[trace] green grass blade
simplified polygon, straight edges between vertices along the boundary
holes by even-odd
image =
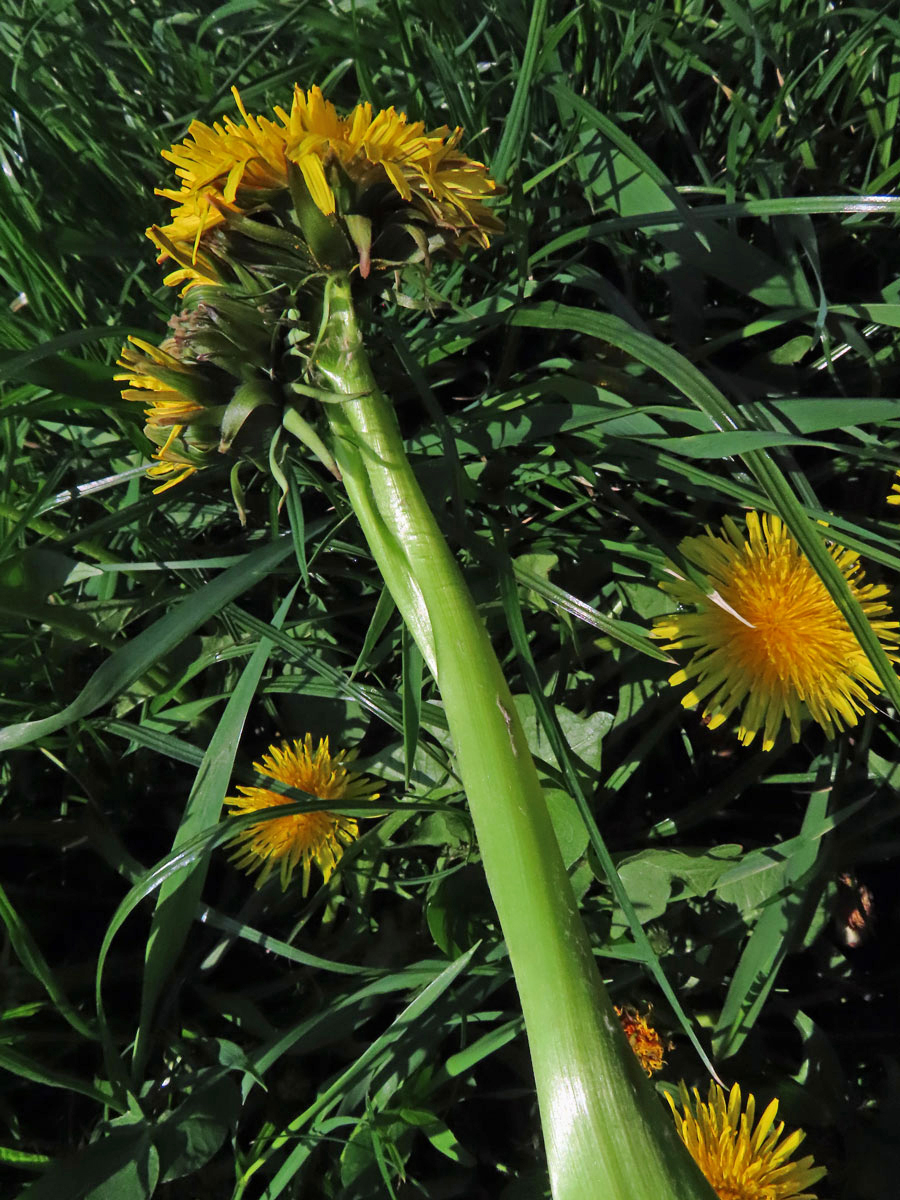
[[[247,714],[272,648],[271,640],[261,639],[244,669],[210,741],[192,788],[173,843],[173,853],[218,821]],[[190,930],[206,877],[207,860],[200,859],[185,871],[164,881],[159,890],[147,946],[139,1025],[134,1047],[133,1066],[136,1077],[140,1077],[151,1047],[153,1012]],[[299,580],[282,602],[271,622],[276,630],[283,624],[299,586]]]
[[[504,132],[499,146],[490,163],[492,173],[498,182],[503,183],[513,164],[518,160],[527,131],[527,126],[535,69],[545,33],[548,8],[547,0],[533,0],[527,39],[517,73],[516,86],[509,112],[504,123]]]
[[[713,420],[722,432],[740,430],[741,422],[736,410],[726,398],[702,373],[675,350],[629,326],[619,318],[582,309],[550,304],[521,309],[510,318],[511,324],[550,329],[565,326],[615,344],[666,378]],[[765,451],[749,450],[741,455],[774,509],[780,515],[828,590],[875,669],[894,707],[900,711],[900,681],[877,636],[824,543],[825,532],[808,518],[781,471]]]
[[[803,921],[809,914],[804,889],[808,892],[811,874],[824,850],[824,838],[814,836],[826,814],[831,788],[814,792],[810,798],[798,843],[782,863],[783,889],[766,903],[737,965],[713,1032],[715,1050],[719,1057],[728,1057],[738,1051],[751,1031],[778,977],[779,969],[790,950]]]
[[[37,1062],[28,1056],[7,1045],[0,1045],[0,1067],[21,1078],[26,1079],[40,1086],[67,1090],[89,1098],[104,1107],[108,1105],[119,1108],[119,1103],[111,1094],[72,1074]]]
[[[136,682],[157,662],[183,642],[191,633],[217,613],[227,604],[270,573],[291,552],[292,544],[288,537],[252,550],[239,565],[231,568],[178,604],[165,616],[137,636],[100,666],[72,703],[51,717],[12,725],[0,730],[0,751],[18,747],[57,731],[88,715]]]
[[[409,1032],[415,1029],[420,1019],[468,967],[478,948],[477,944],[450,964],[411,1001],[390,1025],[388,1029],[371,1043],[355,1062],[326,1088],[307,1109],[291,1121],[283,1133],[273,1142],[270,1153],[291,1141],[318,1115],[340,1100],[343,1093],[385,1049],[400,1043]],[[291,1182],[300,1163],[306,1157],[303,1145],[289,1155],[266,1189],[268,1200],[276,1200]],[[242,1182],[246,1183],[253,1170],[262,1164],[259,1160],[248,1169]]]
[[[10,901],[5,890],[0,886],[0,918],[5,926],[11,947],[25,969],[37,979],[44,988],[60,1015],[82,1036],[90,1040],[96,1039],[97,1034],[72,1006],[53,972],[25,924]]]

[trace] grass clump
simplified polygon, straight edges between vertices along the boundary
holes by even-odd
[[[894,24],[878,4],[579,6],[498,4],[469,18],[417,0],[363,7],[96,3],[51,7],[19,0],[4,17],[0,47],[11,122],[2,137],[0,372],[3,384],[0,604],[3,626],[3,917],[7,939],[0,1158],[10,1194],[53,1196],[541,1197],[548,1192],[522,1015],[433,678],[396,612],[342,488],[315,455],[293,450],[281,464],[289,497],[248,469],[240,521],[223,460],[155,498],[143,477],[148,450],[137,406],[122,399],[113,363],[126,334],[156,341],[173,307],[142,231],[166,216],[152,189],[172,184],[158,151],[232,110],[231,85],[255,113],[316,82],[343,112],[362,99],[436,126],[465,127],[467,149],[503,183],[503,233],[486,252],[436,261],[427,285],[405,275],[378,300],[373,370],[395,406],[414,471],[460,561],[510,685],[590,943],[616,1005],[651,1015],[667,1045],[662,1087],[707,1086],[705,1062],[779,1112],[829,1174],[816,1193],[863,1200],[891,1197],[896,1063],[885,1051],[896,1005],[896,677],[830,547],[856,553],[896,614],[896,526],[887,500],[898,459],[897,111],[900,91]],[[710,729],[666,681],[690,656],[649,639],[655,621],[672,621],[672,570],[705,596],[707,576],[679,545],[750,511],[781,518],[871,663],[871,706],[830,731],[805,718],[773,726],[771,749],[738,743],[739,712]],[[225,794],[260,784],[252,768],[270,746],[306,736],[361,750],[359,770],[379,782],[376,820],[344,804],[359,833],[322,886],[253,889],[220,849],[236,829],[217,820]]]

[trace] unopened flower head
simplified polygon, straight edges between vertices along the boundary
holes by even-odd
[[[282,887],[286,888],[298,864],[302,869],[304,897],[308,892],[312,862],[316,863],[327,883],[343,853],[343,846],[352,842],[359,832],[356,819],[323,809],[260,821],[235,836],[233,843],[237,848],[232,856],[237,866],[250,872],[259,871],[255,887],[260,888],[277,869]],[[367,802],[379,797],[374,781],[350,772],[345,764],[354,758],[353,752],[341,751],[331,754],[328,738],[322,739],[314,750],[311,734],[302,739],[271,746],[260,763],[253,764],[257,772],[324,801]],[[232,816],[295,803],[291,798],[263,787],[238,785],[241,796],[225,798]]]
[[[194,120],[183,142],[162,153],[174,165],[180,186],[158,191],[173,203],[171,224],[147,230],[161,252],[160,260],[175,259],[180,267],[166,279],[171,284],[211,277],[214,269],[204,264],[202,247],[211,233],[237,215],[266,211],[272,215],[298,194],[291,172],[298,173],[308,196],[323,216],[344,221],[349,240],[359,249],[362,274],[369,268],[370,236],[377,241],[379,228],[370,229],[377,196],[388,191],[409,215],[401,220],[423,222],[444,234],[451,243],[488,245],[489,235],[503,228],[483,203],[498,191],[483,165],[459,152],[462,130],[443,127],[429,131],[392,107],[376,113],[366,101],[342,117],[317,86],[305,91],[296,85],[290,112],[276,105],[273,119],[248,113],[236,88],[233,92],[241,120],[226,117],[210,126]]]
[[[629,1044],[647,1075],[651,1076],[654,1072],[661,1070],[665,1063],[664,1055],[668,1044],[649,1023],[646,1016],[642,1016],[633,1006],[616,1007],[615,1010]]]
[[[117,381],[127,382],[129,386],[122,391],[123,398],[147,405],[145,414],[148,424],[159,427],[169,427],[186,424],[204,415],[209,407],[205,402],[206,389],[197,371],[179,360],[163,346],[158,347],[136,337],[130,337],[122,349],[117,364],[123,368],[123,372],[114,376]]]
[[[148,425],[144,430],[158,448],[151,455],[155,464],[147,469],[147,477],[154,481],[163,480],[153,490],[153,494],[160,494],[181,483],[211,463],[215,448],[212,444],[205,446],[188,443],[185,439],[185,427],[178,425],[173,426],[163,439],[153,427]]]
[[[861,713],[874,708],[869,697],[881,690],[878,675],[818,575],[779,517],[751,512],[746,515],[746,536],[729,516],[724,519],[722,536],[710,532],[683,540],[678,549],[709,578],[709,594],[669,566],[675,578],[659,583],[677,602],[692,609],[657,618],[652,636],[668,641],[664,649],[694,651],[687,667],[669,678],[672,685],[695,681],[682,702],[687,708],[702,703],[704,720],[715,729],[740,710],[739,738],[748,746],[761,731],[763,750],[771,749],[783,720],[787,719],[793,741],[799,740],[802,719],[806,712],[830,735],[856,724]],[[890,651],[900,639],[897,622],[882,619],[892,612],[883,599],[888,588],[864,583],[857,553],[834,544],[829,551],[880,640]]]
[[[158,447],[152,456],[157,463],[148,470],[148,476],[165,480],[153,492],[160,493],[185,480],[208,462],[214,453],[218,439],[216,429],[223,409],[215,405],[209,381],[197,367],[180,361],[165,345],[158,347],[131,336],[119,355],[118,363],[124,370],[114,378],[129,384],[122,392],[124,398],[145,405],[145,433]]]
[[[735,1084],[727,1098],[721,1087],[711,1082],[706,1103],[702,1102],[696,1088],[690,1096],[685,1083],[680,1084],[681,1113],[668,1093],[666,1098],[672,1110],[680,1137],[720,1200],[817,1200],[807,1189],[826,1174],[825,1168],[813,1167],[813,1158],[808,1156],[798,1161],[790,1160],[805,1136],[799,1129],[783,1139],[784,1123],[774,1124],[779,1102],[773,1099],[755,1124],[756,1110],[754,1095],[748,1095],[746,1107],[742,1112],[740,1088]]]
[[[124,383],[123,398],[144,405],[145,434],[157,447],[148,476],[165,480],[155,491],[163,492],[233,450],[259,464],[271,459],[272,440],[282,421],[282,396],[268,369],[276,317],[250,293],[236,297],[228,287],[197,288],[182,310],[170,319],[170,336],[159,346],[131,336],[120,351],[116,379]]]

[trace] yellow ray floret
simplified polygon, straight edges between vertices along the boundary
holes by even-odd
[[[226,203],[233,203],[239,190],[260,192],[273,191],[287,186],[287,167],[284,130],[265,118],[258,119],[247,114],[236,88],[232,91],[245,124],[241,126],[228,117],[210,127],[199,121],[192,122],[182,143],[162,152],[162,156],[175,165],[175,174],[181,181],[181,189],[161,189],[157,193],[180,203],[187,194],[201,197],[219,192]]]
[[[807,1189],[826,1174],[825,1169],[814,1167],[811,1155],[792,1163],[791,1157],[804,1138],[803,1131],[796,1131],[783,1140],[784,1122],[774,1124],[779,1102],[773,1099],[754,1127],[756,1109],[753,1094],[748,1096],[746,1108],[742,1113],[740,1088],[734,1084],[727,1099],[722,1088],[716,1084],[710,1084],[707,1104],[701,1101],[696,1088],[690,1096],[685,1084],[680,1083],[681,1114],[670,1095],[666,1093],[680,1137],[720,1200],[817,1200]]]
[[[237,848],[232,856],[237,866],[251,872],[260,871],[255,887],[261,887],[277,867],[282,887],[286,888],[297,866],[302,865],[304,897],[308,891],[312,863],[316,862],[326,883],[343,853],[343,845],[352,842],[358,833],[357,820],[324,809],[261,821],[236,835],[232,842]],[[351,773],[344,764],[354,756],[344,750],[332,755],[325,737],[314,750],[311,735],[307,734],[304,739],[272,746],[255,767],[257,772],[324,801],[369,801],[379,797],[373,781]],[[241,796],[225,798],[232,815],[241,815],[273,807],[296,803],[290,798],[262,787],[238,786]]]
[[[199,284],[217,284],[221,281],[219,272],[211,256],[201,250],[201,242],[211,231],[224,224],[227,211],[238,211],[235,206],[226,206],[223,201],[213,204],[207,192],[189,197],[186,203],[177,205],[173,210],[171,223],[163,229],[154,224],[144,232],[158,249],[157,263],[162,264],[171,258],[178,266],[162,280],[166,286],[173,287],[185,284],[181,294],[185,294],[190,288]]]
[[[771,749],[783,720],[788,720],[793,741],[798,740],[803,716],[808,712],[829,735],[856,724],[860,714],[873,708],[869,697],[881,690],[879,678],[845,619],[801,549],[778,517],[749,512],[746,517],[747,537],[728,516],[723,523],[723,537],[707,533],[685,539],[679,547],[684,556],[708,576],[709,595],[693,582],[678,576],[659,585],[677,600],[695,611],[681,611],[657,619],[651,635],[668,641],[667,650],[689,649],[694,653],[686,668],[669,677],[672,685],[694,682],[681,702],[688,707],[704,703],[703,717],[715,729],[740,709],[739,738],[747,746],[761,730],[763,750]],[[888,588],[864,583],[857,553],[835,545],[829,551],[881,642],[890,650],[900,639],[898,622],[880,619],[892,611],[882,599]]]

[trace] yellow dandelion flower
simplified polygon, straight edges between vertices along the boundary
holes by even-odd
[[[156,193],[169,199],[173,203],[172,221],[164,227],[152,226],[145,233],[160,251],[157,261],[162,263],[172,256],[181,268],[166,276],[164,282],[169,286],[217,281],[217,274],[209,267],[197,266],[199,246],[203,237],[225,223],[227,211],[239,213],[245,208],[254,208],[271,195],[287,188],[289,167],[285,155],[285,132],[272,121],[254,117],[246,112],[237,89],[232,88],[244,125],[228,117],[210,127],[199,121],[192,122],[182,143],[160,153],[174,165],[181,187],[156,189]],[[241,204],[234,203],[240,193]]]
[[[232,89],[244,125],[227,117],[211,127],[195,120],[183,142],[162,153],[173,164],[181,186],[157,191],[174,203],[172,223],[146,231],[161,251],[160,261],[173,255],[173,246],[178,248],[181,270],[169,278],[182,282],[190,268],[183,260],[186,252],[195,261],[201,240],[213,229],[227,222],[227,211],[242,213],[266,205],[275,193],[288,189],[290,164],[297,166],[318,209],[329,217],[337,212],[334,171],[336,167],[358,197],[373,185],[388,184],[403,201],[423,212],[437,227],[453,231],[457,241],[489,245],[488,235],[502,230],[502,225],[482,203],[498,191],[482,163],[466,157],[457,150],[463,131],[444,126],[426,133],[423,122],[412,122],[392,108],[375,113],[369,103],[361,103],[343,117],[317,86],[305,91],[296,85],[290,112],[276,106],[277,122],[247,113],[236,88]]]
[[[237,866],[250,872],[260,870],[255,887],[260,888],[278,867],[282,888],[286,888],[296,867],[302,863],[304,897],[308,891],[312,862],[317,864],[326,883],[343,853],[342,844],[350,844],[358,834],[357,820],[340,814],[318,810],[258,822],[235,836],[233,843],[237,848],[231,857]],[[272,746],[255,768],[259,773],[325,801],[342,800],[355,801],[376,799],[379,795],[372,780],[353,774],[343,765],[355,756],[343,750],[332,756],[327,738],[320,740],[314,751],[311,735],[307,734],[304,739]],[[239,786],[242,796],[225,798],[231,815],[241,815],[272,807],[295,803],[290,798],[264,788]]]
[[[126,369],[113,377],[116,381],[127,381],[131,387],[122,390],[123,398],[147,405],[145,415],[148,425],[158,427],[182,426],[205,413],[207,407],[196,399],[192,370],[163,349],[135,337],[130,337],[122,350],[116,364]]]
[[[615,1011],[619,1019],[628,1042],[648,1076],[661,1069],[665,1063],[664,1054],[668,1046],[658,1033],[633,1006],[615,1007]]]
[[[171,354],[165,347],[175,348],[177,342],[172,338],[159,347],[135,337],[129,337],[116,362],[125,370],[113,378],[131,384],[122,391],[123,398],[145,405],[145,435],[158,446],[151,456],[157,461],[146,471],[149,478],[166,480],[153,491],[157,495],[182,482],[210,461],[218,440],[215,424],[223,406],[210,405],[210,384],[197,369]]]
[[[331,102],[325,101],[318,86],[305,93],[296,85],[291,114],[275,109],[288,130],[287,156],[300,168],[315,203],[326,216],[335,212],[336,200],[325,171],[330,156],[337,159],[351,180],[362,189],[386,180],[401,198],[424,211],[439,225],[465,230],[470,238],[487,247],[489,232],[498,232],[502,227],[480,201],[496,192],[496,185],[488,176],[484,165],[456,152],[463,131],[444,126],[427,133],[423,122],[412,122],[392,107],[375,114],[369,102],[358,104],[346,118],[340,118]]]
[[[895,482],[892,484],[891,493],[887,498],[887,503],[893,505],[900,505],[900,482]],[[898,479],[900,479],[900,470],[896,474]]]
[[[719,726],[742,707],[738,736],[748,746],[762,729],[763,750],[771,750],[783,718],[789,721],[792,739],[797,742],[805,710],[829,735],[854,725],[865,710],[874,710],[868,694],[880,692],[880,680],[837,606],[780,518],[750,511],[746,516],[747,538],[730,517],[723,521],[724,537],[711,533],[685,539],[678,548],[709,577],[711,595],[687,579],[666,580],[659,585],[680,603],[695,608],[657,618],[651,636],[669,641],[666,650],[692,649],[694,653],[686,668],[669,677],[672,685],[695,681],[682,703],[688,708],[704,702],[703,717],[711,729]],[[864,584],[858,554],[834,544],[829,551],[882,643],[889,649],[899,641],[898,622],[877,619],[892,612],[882,598],[888,592],[884,585]]]
[[[680,1137],[720,1200],[817,1200],[813,1194],[805,1190],[826,1174],[825,1168],[813,1167],[813,1158],[808,1156],[796,1162],[788,1161],[805,1137],[802,1131],[795,1131],[782,1141],[784,1122],[774,1123],[779,1101],[773,1099],[754,1128],[755,1100],[752,1094],[748,1096],[746,1109],[742,1112],[740,1087],[734,1084],[727,1099],[722,1087],[710,1084],[707,1104],[701,1101],[697,1089],[693,1089],[693,1100],[683,1082],[680,1087],[681,1115],[670,1095],[666,1093]]]

